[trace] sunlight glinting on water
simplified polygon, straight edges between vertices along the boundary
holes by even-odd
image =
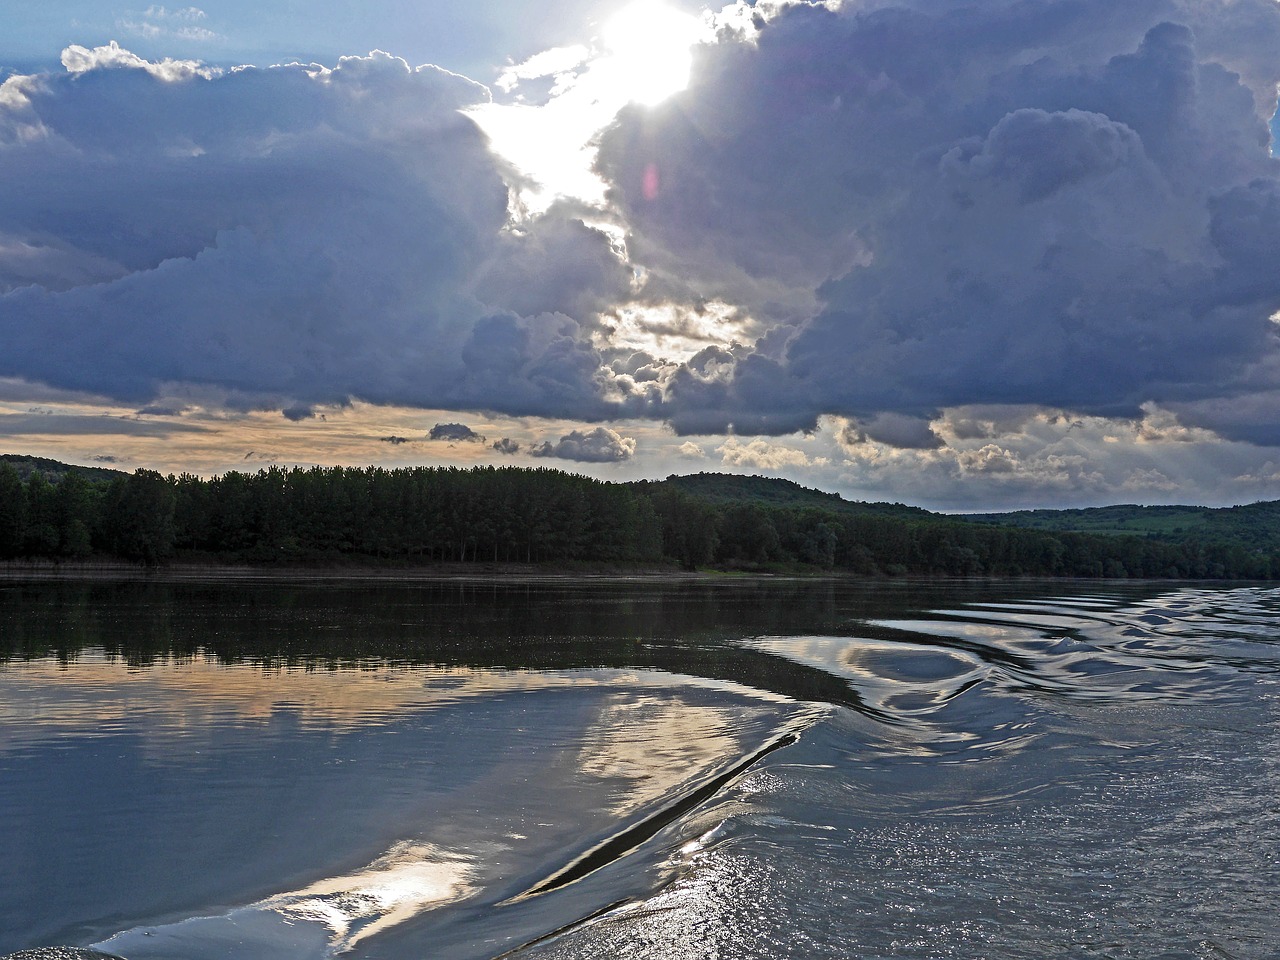
[[[144,927],[122,932],[95,946],[133,956],[154,956],[157,947],[165,951],[171,941],[189,951],[201,938],[218,936],[225,930],[236,930],[238,950],[264,956],[287,956],[286,950],[297,946],[299,931],[315,927],[324,928],[324,936],[311,935],[324,957],[349,951],[363,940],[424,912],[474,893],[470,880],[473,870],[468,861],[428,844],[406,842],[396,846],[364,869],[350,875],[323,880],[298,891],[278,895],[221,916],[180,921],[167,928]]]

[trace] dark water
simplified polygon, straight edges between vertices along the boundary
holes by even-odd
[[[57,945],[93,948],[133,960],[424,958],[1046,957],[1274,958],[1280,951],[1280,589],[1033,584],[860,585],[825,581],[432,583],[308,582],[5,582],[0,584],[0,954]]]

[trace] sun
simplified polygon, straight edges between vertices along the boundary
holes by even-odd
[[[617,13],[604,24],[601,37],[606,54],[594,67],[612,94],[625,101],[654,105],[685,88],[688,84],[692,62],[692,48],[701,36],[703,25],[699,19],[668,6],[658,0],[637,0]]]
[[[708,22],[675,9],[660,0],[634,0],[598,26],[591,43],[546,51],[518,64],[511,64],[496,85],[505,96],[468,109],[496,150],[529,179],[518,189],[519,207],[527,213],[543,212],[556,197],[572,197],[599,206],[605,202],[606,186],[592,168],[596,152],[595,138],[629,102],[653,106],[685,88],[689,82],[694,45],[715,38]],[[552,92],[541,103],[524,101],[521,85],[529,80],[553,80]]]

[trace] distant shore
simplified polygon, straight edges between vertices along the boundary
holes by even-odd
[[[657,582],[709,582],[753,579],[822,579],[865,582],[1014,581],[1125,583],[1146,582],[1170,583],[1243,582],[1186,578],[1096,578],[1034,575],[1020,576],[869,575],[836,569],[742,569],[702,568],[691,571],[670,566],[605,564],[555,565],[472,562],[445,562],[407,566],[358,562],[264,565],[179,559],[154,567],[109,559],[76,561],[0,561],[0,581],[45,580],[131,580],[161,582],[212,580],[270,581],[339,580],[406,582],[493,580],[561,582],[579,580],[645,580]]]
[[[220,563],[204,560],[192,561],[179,559],[156,567],[105,559],[77,561],[20,561],[0,562],[0,579],[129,579],[167,581],[195,580],[203,578],[263,580],[332,579],[407,581],[479,579],[548,580],[645,578],[659,580],[696,580],[740,576],[840,576],[840,573],[700,570],[692,572],[671,567],[649,565],[635,566],[599,564],[577,566],[473,562],[450,562],[405,566],[355,562],[347,563],[281,564]]]

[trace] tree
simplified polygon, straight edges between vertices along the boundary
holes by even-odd
[[[63,557],[80,558],[88,556],[92,551],[92,531],[96,523],[96,491],[80,473],[72,471],[64,475],[57,485],[55,496],[58,554]]]
[[[48,482],[43,473],[37,470],[31,473],[26,484],[27,517],[24,552],[29,556],[52,557],[57,556],[59,540],[57,513],[56,489]]]
[[[13,559],[25,553],[27,518],[27,498],[25,486],[17,472],[9,463],[2,463],[0,467],[0,559]]]
[[[107,497],[109,516],[109,535],[112,551],[121,557],[153,566],[173,553],[175,538],[176,480],[168,479],[156,472],[140,469],[127,478],[113,482]]]

